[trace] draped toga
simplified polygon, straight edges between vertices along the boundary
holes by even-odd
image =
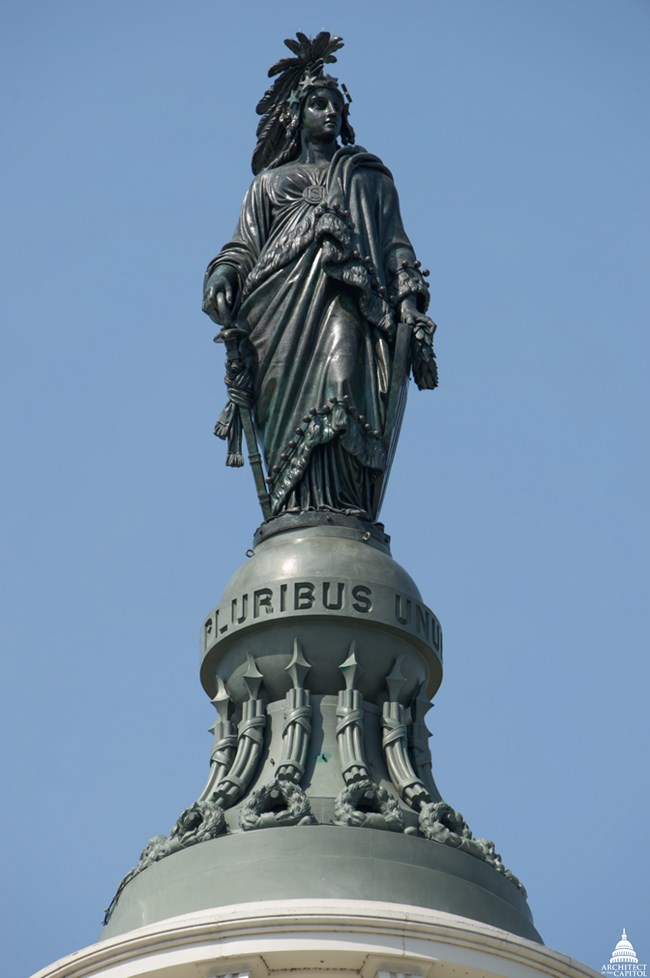
[[[206,276],[225,264],[236,270],[238,282],[237,325],[248,334],[244,344],[253,376],[254,421],[267,466],[272,513],[321,509],[354,513],[374,519],[373,486],[387,466],[384,427],[393,343],[400,301],[407,296],[416,296],[420,312],[427,312],[428,290],[401,222],[397,193],[390,173],[379,159],[357,146],[338,149],[331,162],[320,164],[293,162],[259,173],[248,190],[233,238],[209,265]]]

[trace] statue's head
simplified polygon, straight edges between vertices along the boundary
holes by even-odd
[[[296,99],[288,101],[281,116],[286,135],[282,162],[288,162],[298,157],[302,141],[326,142],[340,138],[343,144],[354,143],[354,133],[348,119],[349,105],[335,78],[325,75],[318,78],[309,77],[309,85],[304,85],[296,94]],[[268,166],[279,165],[269,162]]]
[[[338,79],[323,72],[324,64],[336,61],[333,52],[343,46],[342,40],[322,31],[316,38],[310,39],[299,32],[296,40],[288,39],[284,42],[297,57],[283,59],[269,68],[269,76],[278,76],[257,106],[257,113],[262,116],[257,131],[258,141],[252,161],[253,173],[259,173],[262,169],[273,168],[295,159],[300,155],[302,135],[313,122],[322,137],[327,137],[328,125],[320,122],[319,113],[328,112],[334,104],[338,110],[336,138],[340,137],[343,144],[354,143],[355,135],[348,118],[350,97],[344,85],[339,86]]]
[[[354,141],[354,135],[348,120],[349,105],[335,80],[324,76],[321,84],[317,84],[307,90],[300,102],[299,121],[301,132],[317,138],[341,138],[344,145]]]

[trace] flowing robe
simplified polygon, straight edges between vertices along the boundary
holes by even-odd
[[[222,264],[236,269],[238,285],[237,325],[247,333],[248,360],[253,376],[254,419],[268,469],[272,512],[327,509],[376,518],[373,487],[386,468],[385,420],[392,352],[399,302],[408,295],[415,296],[421,312],[427,311],[428,290],[401,222],[398,199],[392,177],[380,160],[359,147],[344,147],[327,164],[290,163],[258,174],[247,193],[233,238],[207,268],[207,277]]]

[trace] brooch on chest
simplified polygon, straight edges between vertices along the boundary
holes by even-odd
[[[303,189],[302,194],[302,198],[307,202],[311,204],[317,204],[322,202],[326,196],[326,189],[324,186],[316,184],[310,184]]]

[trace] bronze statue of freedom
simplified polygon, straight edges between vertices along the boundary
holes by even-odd
[[[286,512],[331,511],[376,521],[399,430],[410,370],[420,390],[438,385],[432,342],[435,325],[426,315],[430,290],[403,226],[393,177],[381,160],[357,144],[349,119],[349,92],[323,69],[344,42],[324,31],[312,40],[301,34],[284,42],[294,55],[277,62],[268,72],[275,80],[258,104],[258,140],[251,164],[255,177],[246,195],[233,237],[206,268],[203,310],[222,327],[228,353],[226,380],[229,399],[214,432],[229,441],[227,464],[242,465],[242,429],[248,442],[265,519]],[[256,444],[260,443],[267,469],[264,476]]]

